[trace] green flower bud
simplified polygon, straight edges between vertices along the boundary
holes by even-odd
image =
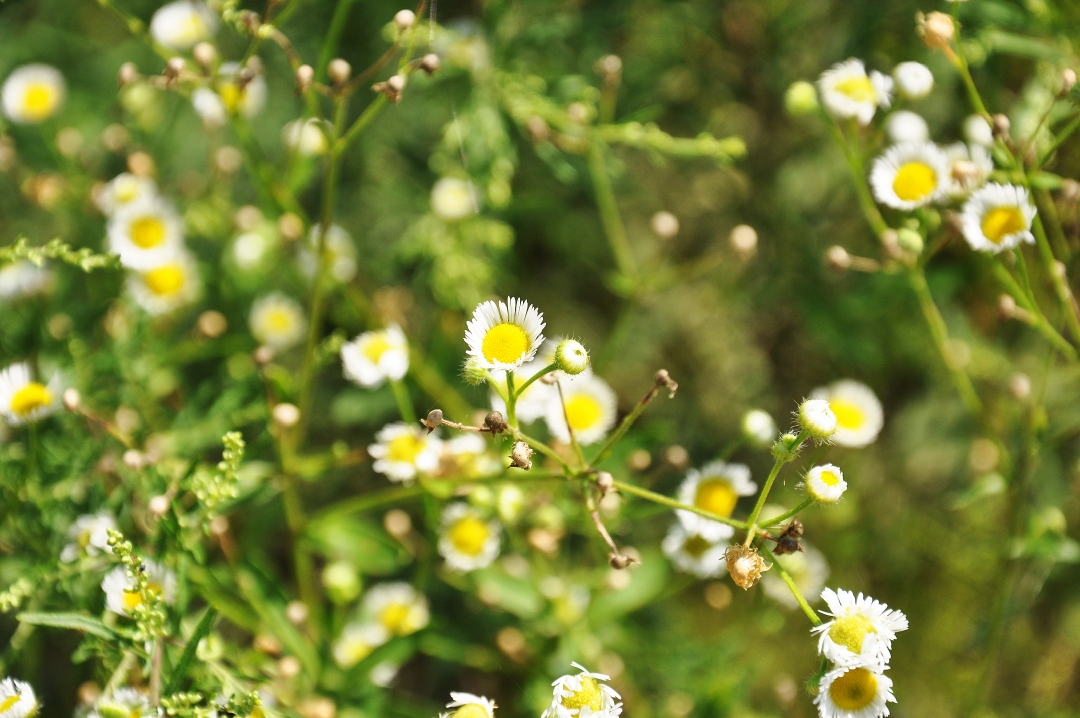
[[[327,565],[322,572],[322,580],[328,595],[337,605],[344,605],[354,600],[361,594],[361,584],[359,576],[351,564],[343,561],[339,561]]]
[[[568,339],[561,342],[555,351],[554,362],[559,369],[569,375],[577,375],[584,371],[589,363],[589,356],[583,345],[575,340]]]
[[[784,99],[785,107],[788,113],[793,116],[809,115],[818,109],[818,101],[816,89],[809,81],[798,81],[791,84],[785,93]]]
[[[897,243],[900,248],[907,252],[918,256],[923,251],[924,245],[924,241],[921,234],[914,230],[907,228],[902,228],[897,231]]]
[[[476,357],[469,357],[465,362],[463,369],[463,378],[469,385],[478,386],[488,381],[489,377],[487,370],[481,365],[480,360]]]

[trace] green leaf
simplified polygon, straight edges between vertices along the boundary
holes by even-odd
[[[333,560],[347,560],[363,574],[384,575],[394,572],[410,559],[407,551],[399,544],[391,540],[380,527],[371,522],[357,517],[343,516],[330,516],[325,519],[314,521],[307,528],[306,535],[316,546],[320,553]]]
[[[108,641],[116,640],[120,636],[114,630],[104,624],[100,619],[83,614],[73,613],[54,613],[24,612],[17,615],[17,621],[31,625],[64,628],[92,634]]]
[[[600,596],[595,600],[589,610],[589,617],[594,626],[612,621],[641,608],[653,601],[667,587],[669,574],[667,561],[657,552],[644,554],[640,567],[625,569],[631,571],[631,580],[628,586],[617,591],[613,591]]]
[[[169,680],[164,692],[167,696],[178,691],[195,656],[199,642],[209,634],[217,615],[217,611],[213,607],[209,607],[195,629],[184,650],[178,663]]]

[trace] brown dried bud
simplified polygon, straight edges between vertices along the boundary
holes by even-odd
[[[441,425],[443,421],[443,413],[440,409],[435,409],[430,411],[426,418],[423,419],[419,422],[427,428],[429,434]]]
[[[916,14],[917,32],[927,46],[931,48],[940,49],[948,48],[955,35],[955,26],[951,15],[936,11],[925,15],[921,12]]]
[[[336,58],[329,63],[327,70],[328,75],[334,85],[339,86],[343,85],[348,82],[351,75],[351,65],[343,59]]]
[[[429,53],[424,55],[420,62],[420,68],[429,75],[441,69],[441,63],[437,54],[433,53]]]
[[[300,66],[296,69],[295,76],[296,85],[298,94],[303,94],[309,90],[314,80],[314,69],[309,65],[305,64]]]
[[[777,544],[774,550],[775,554],[779,555],[795,553],[796,551],[801,552],[804,550],[800,540],[804,533],[804,529],[803,525],[799,519],[794,518],[787,525],[779,536],[774,539]]]
[[[995,138],[1007,138],[1008,136],[1011,125],[1009,118],[1006,115],[998,113],[992,117],[992,130]]]
[[[171,58],[167,61],[163,71],[163,75],[170,80],[175,80],[184,70],[186,66],[186,61],[181,57],[176,56]]]
[[[759,554],[756,549],[752,549],[739,544],[727,547],[724,556],[728,571],[734,583],[745,590],[755,585],[763,573],[771,568]]]
[[[203,69],[209,71],[212,67],[217,58],[217,52],[214,46],[207,42],[200,42],[194,46],[192,51],[194,59],[198,62]]]
[[[657,387],[666,387],[669,391],[669,398],[673,398],[678,390],[678,383],[673,380],[665,369],[660,369],[655,376],[655,382]]]
[[[281,653],[283,647],[279,639],[269,634],[259,634],[255,636],[252,646],[255,650],[270,655],[275,656]]]
[[[139,76],[139,74],[135,64],[131,62],[125,62],[120,66],[118,73],[118,84],[121,88],[136,81]]]
[[[513,446],[510,455],[511,462],[510,466],[528,471],[532,469],[532,463],[531,458],[533,454],[532,448],[526,443],[522,441],[517,441]]]
[[[504,432],[508,429],[508,424],[506,419],[502,413],[498,411],[492,411],[485,416],[484,425],[485,429],[494,435],[500,434]]]
[[[851,265],[851,257],[844,247],[838,245],[834,245],[827,250],[826,255],[826,260],[830,267],[840,271],[847,270]]]
[[[638,559],[628,555],[613,553],[609,555],[609,563],[611,567],[617,570],[624,570],[634,563],[639,563]]]
[[[596,485],[602,494],[606,494],[614,488],[614,481],[613,476],[608,472],[602,471],[597,473],[596,478]]]

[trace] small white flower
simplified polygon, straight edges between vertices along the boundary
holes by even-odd
[[[449,177],[445,177],[436,182],[431,192],[431,203],[432,209],[437,216],[447,221],[455,221],[463,219],[476,211],[476,205],[473,190],[469,183],[460,179]]]
[[[464,433],[442,442],[439,475],[460,478],[478,478],[502,473],[503,465],[501,458],[488,451],[488,445],[482,435],[475,433]]]
[[[211,39],[218,25],[218,18],[204,3],[194,0],[177,0],[161,7],[153,14],[149,30],[155,41],[172,50],[187,50],[199,42]]]
[[[211,89],[204,87],[199,87],[192,92],[191,99],[193,109],[208,129],[217,129],[222,127],[228,122],[228,111],[224,101],[218,93]]]
[[[583,372],[589,367],[589,354],[581,343],[572,339],[566,339],[559,343],[555,351],[554,362],[562,372],[572,376]]]
[[[917,113],[905,110],[899,110],[892,113],[886,120],[886,133],[891,143],[896,144],[908,142],[925,142],[929,140],[929,128],[925,120]]]
[[[757,485],[752,481],[749,467],[742,464],[730,464],[720,461],[714,461],[704,466],[701,470],[691,469],[680,486],[677,495],[679,502],[699,508],[722,517],[731,517],[739,497],[753,495],[757,490]],[[676,514],[681,524],[689,531],[700,535],[710,541],[720,541],[731,537],[735,530],[730,526],[686,510],[677,510]]]
[[[622,712],[621,696],[605,682],[611,679],[604,674],[590,672],[576,662],[571,664],[581,672],[576,675],[564,675],[553,682],[553,698],[551,703],[542,714],[541,718],[617,718]]]
[[[124,566],[117,566],[105,576],[101,586],[106,595],[106,605],[109,610],[119,615],[127,615],[142,603],[142,594],[135,589],[137,584],[134,578],[129,576]],[[146,558],[143,563],[146,570],[149,590],[162,596],[166,603],[171,604],[175,599],[177,588],[176,576],[172,571],[155,561]]]
[[[807,473],[804,484],[808,495],[816,502],[822,504],[834,504],[840,499],[847,488],[842,471],[833,464],[826,464],[812,467]]]
[[[617,395],[604,380],[587,371],[571,379],[561,382],[563,402],[559,402],[558,389],[548,403],[545,419],[550,433],[559,441],[570,442],[567,420],[579,445],[589,445],[602,440],[615,424],[617,417]]]
[[[0,682],[0,718],[29,718],[37,713],[39,706],[34,692],[30,684],[13,678],[6,678]]]
[[[927,66],[917,62],[908,61],[898,64],[892,72],[899,94],[910,100],[917,100],[926,97],[932,90],[934,83],[933,74]]]
[[[267,86],[264,78],[261,74],[257,74],[249,81],[241,87],[238,77],[240,69],[239,63],[230,62],[222,64],[219,70],[219,78],[216,89],[223,102],[228,113],[233,114],[240,114],[249,118],[258,114],[266,104],[267,94]]]
[[[374,460],[373,469],[377,472],[384,474],[393,481],[410,481],[420,474],[430,473],[438,469],[441,447],[441,442],[437,437],[418,426],[398,422],[387,425],[375,435],[377,443],[368,447],[368,452]]]
[[[501,527],[498,522],[485,520],[479,511],[465,503],[457,502],[447,505],[442,514],[442,527],[438,545],[439,553],[445,558],[447,566],[453,570],[467,572],[489,566],[499,554]]]
[[[468,355],[475,357],[484,369],[513,370],[533,359],[544,340],[543,332],[545,325],[542,314],[526,301],[509,297],[506,302],[487,301],[478,305],[467,325],[465,339],[468,346]]]
[[[790,554],[776,555],[775,559],[788,573],[801,593],[812,601],[819,596],[830,573],[828,564],[822,552],[803,541],[803,551]],[[799,609],[799,604],[786,584],[777,572],[773,571],[762,575],[762,587],[768,596],[790,610]]]
[[[253,336],[262,343],[278,351],[282,351],[293,347],[303,338],[306,328],[306,320],[301,307],[297,301],[283,294],[275,292],[255,300],[250,315],[249,322]]]
[[[166,314],[196,301],[201,294],[201,283],[195,259],[188,251],[179,249],[156,266],[129,273],[127,283],[128,290],[135,302],[146,312],[153,315]]]
[[[120,261],[125,267],[138,270],[151,268],[159,265],[182,247],[184,229],[182,221],[173,208],[166,200],[155,195],[122,206],[111,216],[108,225],[109,250],[120,256]]]
[[[333,223],[323,239],[323,248],[326,266],[331,278],[340,283],[347,283],[355,277],[358,268],[356,248],[352,236],[343,228]],[[300,247],[299,261],[301,270],[309,279],[314,277],[319,268],[316,253],[316,249],[321,227],[318,223],[311,228],[306,243]]]
[[[837,418],[830,408],[828,401],[823,399],[807,399],[801,403],[797,417],[801,428],[813,438],[818,439],[828,439],[834,434],[837,428]]]
[[[813,701],[818,707],[820,718],[882,718],[890,714],[887,702],[896,702],[892,689],[892,681],[881,671],[863,667],[836,667],[825,675],[820,684],[820,691]]]
[[[884,669],[889,662],[892,642],[898,632],[908,629],[908,620],[903,613],[860,593],[857,597],[851,592],[843,590],[836,591],[826,588],[821,595],[830,610],[821,612],[832,617],[831,620],[813,628],[812,633],[819,635],[818,652],[839,666],[869,666]]]
[[[48,270],[38,266],[27,260],[21,259],[0,268],[0,299],[9,300],[43,294],[49,291],[53,281],[53,274]]]
[[[892,78],[875,71],[867,75],[863,61],[856,59],[850,59],[835,65],[823,73],[818,82],[819,89],[823,105],[830,115],[839,119],[856,119],[860,125],[867,125],[873,117],[878,107],[887,108],[891,105]]]
[[[61,389],[59,376],[55,375],[47,385],[34,381],[30,366],[25,363],[17,363],[9,366],[0,373],[0,413],[9,424],[16,425],[35,422],[56,411],[60,407]]]
[[[272,242],[266,235],[259,231],[253,231],[240,234],[232,242],[231,255],[238,268],[247,271],[255,270],[261,265],[272,247]]]
[[[831,441],[838,445],[848,447],[864,447],[875,441],[883,426],[884,417],[881,403],[869,387],[857,381],[848,379],[835,382],[825,387],[815,389],[810,395],[811,399],[828,401],[828,405],[836,420],[836,431],[831,436]]]
[[[321,120],[313,118],[295,120],[285,125],[282,132],[282,137],[285,144],[290,150],[306,157],[324,155],[328,148],[328,141],[323,128],[324,124]]]
[[[947,189],[950,175],[950,166],[944,153],[931,142],[911,142],[894,145],[874,160],[870,174],[870,183],[877,201],[895,209],[908,210],[927,205],[942,196]]]
[[[427,599],[410,585],[403,582],[382,583],[371,588],[364,597],[361,612],[368,619],[381,625],[392,635],[403,636],[411,634],[426,627],[429,621],[429,611]]]
[[[979,115],[974,114],[967,117],[963,124],[963,134],[968,143],[989,147],[994,144],[993,131],[986,119]]]
[[[62,74],[53,67],[42,64],[29,64],[17,68],[7,77],[0,92],[0,103],[7,118],[16,123],[33,124],[41,123],[56,114],[64,102],[66,91],[65,81]]]
[[[754,445],[760,447],[767,447],[777,440],[778,434],[777,426],[771,415],[761,409],[753,409],[746,412],[742,417],[741,428],[744,437]]]
[[[967,145],[963,143],[955,143],[944,148],[944,152],[950,163],[950,180],[947,192],[953,198],[964,197],[985,184],[994,168],[993,161],[988,151],[984,146],[976,144]]]
[[[158,188],[153,179],[129,173],[123,173],[113,178],[98,191],[94,198],[95,203],[106,216],[111,216],[122,207],[141,200],[154,199],[158,196]]]
[[[340,637],[333,643],[332,652],[336,663],[343,669],[348,669],[360,662],[388,640],[390,636],[388,629],[380,622],[360,623],[353,622],[348,624],[343,628]]]
[[[1034,243],[1034,237],[1030,230],[1036,211],[1025,188],[1009,184],[989,183],[974,192],[964,205],[962,211],[962,231],[967,242],[974,250],[996,253],[1016,247],[1022,242]]]
[[[440,713],[440,718],[494,718],[494,712],[496,705],[494,701],[485,697],[463,692],[450,692],[451,700],[445,707],[456,709],[450,712]]]
[[[116,529],[116,522],[111,512],[106,509],[94,514],[80,515],[73,524],[69,527],[67,535],[70,543],[65,546],[61,553],[61,560],[65,562],[75,561],[81,554],[92,556],[112,552],[108,544],[108,529]]]
[[[726,541],[711,540],[697,533],[689,531],[677,521],[671,528],[662,543],[662,550],[680,571],[702,578],[717,578],[726,571],[724,556],[728,545]]]
[[[116,718],[120,716],[127,718],[147,718],[157,713],[151,709],[149,700],[146,695],[133,688],[121,688],[103,696],[96,701],[92,710],[87,718]]]
[[[385,380],[400,381],[405,375],[409,367],[409,349],[407,339],[398,324],[391,324],[385,329],[365,332],[352,341],[344,344],[340,351],[345,377],[366,388],[374,388],[380,386]]]

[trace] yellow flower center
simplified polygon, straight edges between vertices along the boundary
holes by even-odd
[[[128,203],[132,201],[136,198],[138,191],[138,183],[130,178],[126,178],[116,183],[114,193],[116,200],[122,203]]]
[[[877,690],[877,679],[868,669],[859,667],[851,669],[833,681],[828,692],[834,703],[843,710],[856,711],[865,708],[874,700]]]
[[[865,423],[865,416],[863,410],[856,403],[846,399],[829,399],[829,405],[836,418],[838,427],[845,429],[858,429]]]
[[[145,216],[137,218],[130,226],[131,241],[137,246],[143,249],[151,249],[161,244],[165,240],[166,229],[164,224],[158,217]]]
[[[391,343],[387,340],[384,333],[380,332],[368,338],[360,352],[370,361],[375,364],[378,364],[383,354],[392,347]]]
[[[17,703],[19,702],[21,696],[17,694],[6,698],[0,705],[0,714],[5,713]]]
[[[571,428],[576,431],[586,430],[596,425],[601,419],[603,414],[602,407],[595,397],[585,394],[575,394],[566,403],[566,413]]]
[[[125,589],[122,600],[123,608],[130,614],[136,608],[143,603],[142,594],[135,588],[130,589]],[[149,581],[147,588],[149,592],[156,595],[160,595],[162,591],[162,587],[158,584]]]
[[[986,213],[981,224],[981,229],[985,237],[995,244],[999,244],[1007,236],[1026,229],[1026,221],[1019,208],[1008,206],[1002,206],[993,209]]]
[[[490,534],[487,524],[483,521],[473,516],[465,516],[454,523],[448,533],[451,542],[456,550],[469,556],[477,556],[482,552],[484,545]]]
[[[46,119],[51,113],[55,105],[53,88],[46,84],[38,82],[27,85],[23,99],[23,111],[31,119],[37,121]]]
[[[853,614],[834,619],[827,636],[835,643],[845,647],[856,654],[860,654],[866,635],[877,633],[871,620],[862,614]]]
[[[270,310],[267,314],[265,318],[266,323],[270,331],[280,333],[286,332],[292,328],[293,324],[293,314],[287,310],[276,308]]]
[[[146,285],[156,296],[165,296],[173,294],[180,290],[184,284],[185,275],[182,267],[171,263],[145,272],[143,276]]]
[[[391,440],[388,445],[387,458],[389,461],[413,464],[418,456],[425,450],[426,446],[424,439],[410,432],[397,437]]]
[[[937,186],[937,175],[933,168],[921,162],[907,162],[899,168],[893,181],[893,190],[902,201],[919,201],[932,194]]]
[[[30,382],[15,392],[11,400],[10,408],[11,412],[24,417],[41,407],[49,405],[52,401],[52,396],[46,386],[36,382]]]
[[[482,352],[487,361],[496,361],[506,364],[512,364],[518,361],[529,349],[529,339],[524,330],[515,324],[503,323],[495,326],[486,333],[482,342]]]
[[[219,94],[228,112],[234,114],[238,112],[245,96],[246,92],[235,84],[230,82],[224,85],[220,88]]]
[[[819,475],[819,480],[827,486],[832,487],[837,485],[840,481],[840,477],[830,470],[822,470]]]
[[[471,703],[460,707],[452,713],[453,718],[489,718],[487,711],[481,704]]]
[[[403,603],[392,603],[383,610],[380,616],[380,622],[392,633],[403,635],[407,632],[407,621],[410,610],[410,606]]]
[[[602,704],[602,694],[599,685],[596,680],[588,676],[583,676],[580,676],[581,689],[562,699],[562,705],[566,708],[572,710],[588,707],[593,712],[601,710]]]
[[[735,507],[738,497],[731,483],[724,479],[709,479],[701,482],[697,489],[694,502],[695,506],[720,516],[726,517],[730,516]]]
[[[683,546],[683,551],[687,554],[695,558],[699,558],[712,546],[709,542],[699,535],[693,535],[686,540]]]
[[[374,650],[368,643],[362,640],[354,640],[346,643],[338,649],[340,661],[350,667],[358,663],[369,655]]]
[[[876,93],[873,85],[868,76],[862,75],[847,78],[836,84],[835,90],[846,96],[855,102],[866,103],[871,103],[876,102]]]

